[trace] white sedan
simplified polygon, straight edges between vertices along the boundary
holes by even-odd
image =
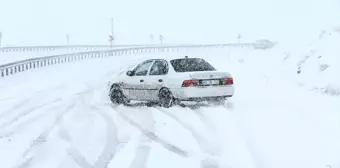
[[[233,96],[234,92],[233,79],[230,73],[218,71],[210,64],[202,58],[189,58],[186,56],[182,58],[170,59],[149,59],[142,62],[132,69],[121,74],[113,81],[109,83],[110,88],[109,97],[114,104],[128,104],[130,100],[143,101],[151,103],[158,103],[160,106],[168,108],[183,101],[205,101],[217,103],[224,103],[226,98]]]

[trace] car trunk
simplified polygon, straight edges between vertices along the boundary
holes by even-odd
[[[225,72],[211,71],[198,71],[194,72],[189,72],[189,76],[193,79],[220,79],[224,78],[231,77],[230,73]]]

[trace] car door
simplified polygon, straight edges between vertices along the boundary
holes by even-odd
[[[154,100],[158,100],[158,92],[160,88],[164,86],[164,83],[165,77],[168,73],[169,70],[167,62],[164,60],[155,60],[152,65],[149,72],[145,83],[147,88],[145,93],[150,99]]]
[[[153,60],[147,60],[138,65],[134,70],[132,70],[133,75],[126,78],[123,82],[124,96],[125,94],[127,98],[133,100],[143,100],[145,93],[144,95],[145,83],[145,77],[146,77],[151,66],[153,62]]]

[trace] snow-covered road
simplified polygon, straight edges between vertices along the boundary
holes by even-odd
[[[225,105],[215,107],[204,105],[165,109],[157,107],[134,106],[128,107],[123,106],[113,107],[107,98],[107,81],[130,63],[153,56],[164,56],[159,53],[148,55],[112,57],[96,60],[87,60],[42,68],[32,71],[28,71],[4,78],[0,80],[0,168],[7,168],[106,168],[171,168],[176,167],[191,168],[204,167],[235,168],[323,168],[329,165],[333,168],[340,168],[340,103],[338,98],[304,90],[285,80],[273,80],[247,67],[247,63],[239,61],[238,56],[251,56],[253,51],[236,50],[232,51],[207,50],[194,53],[179,53],[174,55],[202,56],[211,62],[219,69],[231,71],[235,79],[236,94]]]

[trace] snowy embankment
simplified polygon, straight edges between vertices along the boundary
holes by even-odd
[[[319,39],[308,47],[309,51],[308,53],[305,53],[298,63],[301,68],[301,73],[297,77],[300,83],[308,88],[313,89],[332,95],[340,96],[340,46],[340,32],[334,31],[324,31],[319,35]]]
[[[304,88],[308,90],[312,90],[330,95],[336,96],[340,96],[340,46],[339,48],[340,40],[340,32],[335,30],[330,30],[326,31],[322,31],[319,36],[316,36],[315,41],[304,46],[294,46],[286,47],[279,44],[275,47],[269,50],[260,51],[262,50],[255,51],[251,56],[244,55],[239,59],[246,63],[247,66],[254,69],[253,73],[259,73],[264,77],[279,82],[286,81],[290,81],[294,84]]]
[[[95,60],[87,60],[28,71],[4,78],[0,80],[0,168],[16,167],[25,168],[70,168],[77,167],[116,168],[171,168],[175,167],[192,168],[203,165],[224,168],[299,168],[303,167],[314,168],[323,168],[329,165],[335,168],[340,168],[340,106],[338,98],[304,90],[285,80],[278,82],[281,78],[263,75],[265,70],[263,62],[257,61],[258,67],[249,63],[256,55],[258,51],[231,49],[233,50],[210,49],[196,52],[180,53],[156,53],[149,55],[111,57]],[[219,69],[232,72],[235,79],[236,94],[223,106],[212,107],[205,105],[182,108],[178,107],[167,109],[155,107],[135,106],[128,107],[120,106],[114,108],[108,100],[106,88],[109,80],[132,63],[150,57],[161,57],[166,55],[199,56],[208,60]]]

